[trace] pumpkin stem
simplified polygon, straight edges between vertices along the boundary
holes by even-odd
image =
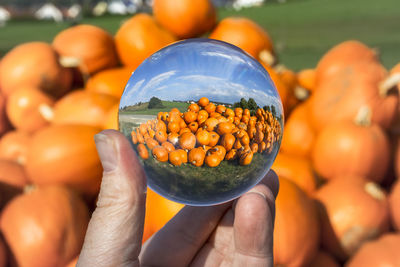
[[[360,109],[359,109],[354,121],[356,125],[363,126],[370,126],[371,124],[372,111],[371,110],[369,106],[361,106]]]
[[[308,90],[302,87],[298,86],[297,85],[294,89],[294,96],[299,100],[303,101],[307,99],[309,97],[310,93]]]
[[[384,97],[388,95],[388,92],[392,89],[396,87],[396,85],[400,83],[400,73],[394,73],[389,76],[389,77],[382,81],[379,85],[379,91],[380,95]]]
[[[43,116],[42,117],[48,121],[52,121],[54,116],[54,114],[53,110],[50,106],[45,104],[41,104],[38,109],[39,109],[39,113]]]
[[[259,53],[259,57],[260,61],[261,61],[268,66],[273,66],[276,62],[276,57],[269,51],[265,49]]]
[[[33,184],[29,184],[25,186],[24,186],[23,190],[24,194],[28,194],[36,190],[37,188],[37,186]]]
[[[386,196],[384,192],[380,187],[380,186],[373,182],[367,182],[364,187],[364,190],[371,196],[375,199],[382,201],[383,200],[387,197]]]
[[[80,58],[74,57],[63,56],[59,58],[59,61],[60,65],[66,68],[75,68],[79,66],[80,66],[81,62]]]

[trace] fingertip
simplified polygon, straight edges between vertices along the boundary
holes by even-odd
[[[265,184],[271,190],[273,194],[275,199],[277,198],[279,191],[280,183],[279,185],[279,180],[278,176],[274,170],[270,169],[269,171],[260,183]]]

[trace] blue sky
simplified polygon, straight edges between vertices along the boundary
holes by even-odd
[[[252,98],[261,106],[275,104],[278,115],[283,111],[279,96],[267,72],[258,62],[238,48],[223,42],[207,39],[192,39],[173,44],[157,52],[147,59],[135,70],[127,84],[121,99],[120,107],[131,105],[140,102],[148,102],[151,97],[155,96],[163,100],[178,100],[182,101],[191,100],[197,101],[200,97],[206,96],[212,101],[233,104],[243,98]]]

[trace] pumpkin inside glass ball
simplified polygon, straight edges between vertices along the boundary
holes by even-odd
[[[119,113],[119,129],[130,141],[137,153],[146,173],[148,186],[159,194],[171,200],[189,205],[202,206],[219,204],[236,198],[254,186],[265,176],[272,164],[279,150],[283,131],[283,110],[280,98],[275,87],[266,70],[253,58],[235,46],[219,41],[208,39],[190,39],[175,43],[160,50],[148,58],[135,70],[126,86],[120,102]]]

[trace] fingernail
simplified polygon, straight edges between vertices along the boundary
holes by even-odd
[[[110,138],[103,134],[99,133],[94,136],[94,138],[96,146],[101,162],[104,171],[106,172],[110,172],[116,169],[118,160],[117,148],[116,148],[114,143]]]

